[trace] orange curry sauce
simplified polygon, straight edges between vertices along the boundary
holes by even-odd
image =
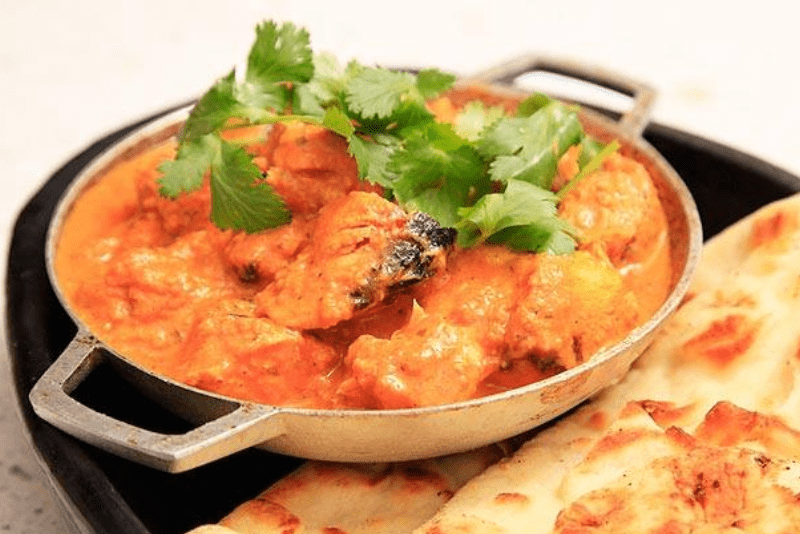
[[[401,237],[409,216],[357,177],[357,170],[342,138],[319,128],[299,124],[273,128],[265,142],[251,148],[270,182],[294,213],[291,224],[254,234],[220,230],[211,223],[209,186],[171,201],[158,195],[158,164],[172,157],[176,146],[171,141],[117,164],[77,199],[64,223],[55,258],[56,276],[66,298],[87,327],[116,351],[150,370],[196,387],[242,399],[280,405],[326,408],[397,408],[441,404],[491,394],[539,380],[585,361],[601,347],[619,340],[660,306],[670,289],[671,271],[667,222],[654,185],[642,164],[615,154],[567,195],[558,209],[583,235],[577,253],[561,256],[513,252],[503,247],[484,245],[464,251],[452,246],[433,260],[431,273],[418,283],[390,286],[376,281],[376,260]],[[565,183],[577,173],[577,152],[571,149],[560,161],[557,183]],[[445,98],[431,106],[443,120],[453,110],[453,102]]]

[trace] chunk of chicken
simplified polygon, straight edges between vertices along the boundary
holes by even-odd
[[[548,255],[537,255],[531,271],[520,281],[518,298],[507,328],[505,340],[508,360],[527,359],[544,371],[561,371],[583,363],[602,347],[620,340],[643,319],[636,295],[626,287],[620,274],[606,259],[596,257],[584,251],[577,251],[573,254],[564,256]]]
[[[168,246],[132,248],[115,255],[109,262],[106,280],[107,289],[124,299],[124,308],[112,315],[117,317],[130,316],[140,321],[148,321],[164,316],[164,312],[186,306],[191,302],[204,299],[244,295],[221,255],[219,251],[230,240],[230,234],[213,231],[196,231],[181,236]]]
[[[656,190],[645,168],[636,161],[613,153],[604,163],[602,169],[587,176],[566,194],[559,206],[559,214],[573,225],[582,233],[585,240],[604,243],[607,255],[615,266],[640,262],[649,256],[667,227],[666,218]]]
[[[228,299],[199,310],[183,344],[182,351],[184,355],[174,374],[187,384],[231,396],[271,404],[290,404],[296,406],[319,406],[334,395],[335,383],[328,378],[339,361],[339,355],[330,347],[304,334],[275,324],[268,319],[255,317],[253,303],[244,300]]]
[[[505,333],[519,288],[519,272],[527,270],[528,255],[516,253],[505,247],[497,246],[482,246],[460,251],[450,257],[446,271],[415,291],[414,295],[429,314],[440,316],[451,323],[476,329],[478,338],[488,353],[493,354],[503,350]]]
[[[357,312],[384,301],[393,292],[430,276],[445,266],[447,250],[455,239],[454,230],[441,228],[432,218],[420,213],[408,214],[396,205],[373,193],[352,192],[346,196],[330,203],[321,210],[313,228],[310,243],[291,264],[276,273],[274,281],[255,297],[259,314],[268,317],[282,325],[303,330],[326,328],[353,317]]]
[[[359,386],[373,397],[380,408],[388,409],[435,405],[468,399],[474,396],[477,386],[494,368],[493,362],[487,358],[480,337],[479,329],[453,324],[430,316],[417,305],[412,314],[411,319],[406,327],[395,332],[390,339],[382,339],[367,335],[359,337],[350,347],[346,360]]]
[[[449,259],[447,272],[414,291],[422,307],[415,311],[410,322],[386,340],[367,335],[359,337],[350,347],[345,360],[361,388],[383,408],[395,408],[460,401],[490,391],[483,382],[489,380],[497,386],[529,383],[532,376],[541,378],[582,363],[603,346],[621,339],[642,319],[638,301],[625,285],[619,272],[604,258],[582,251],[566,256],[521,254],[500,247],[484,246],[458,253]]]
[[[235,234],[225,250],[226,258],[242,282],[262,286],[273,281],[276,273],[293,261],[309,241],[312,225],[308,218],[295,216],[290,224],[250,234],[243,232]]]
[[[559,214],[581,233],[581,248],[588,249],[599,247],[622,273],[630,287],[639,294],[648,296],[647,302],[642,302],[646,313],[651,313],[661,305],[669,291],[672,278],[668,226],[667,219],[656,188],[644,166],[633,159],[617,154],[612,154],[605,160],[601,169],[587,176],[565,195],[559,206]],[[576,168],[562,159],[559,165],[561,172],[574,172]],[[578,151],[568,151],[566,156],[577,158]]]
[[[377,191],[376,187],[365,181],[359,179],[356,161],[348,152],[346,139],[324,128],[300,123],[293,123],[277,129],[269,141],[269,156],[265,165],[266,180],[284,200],[294,215],[313,214],[326,204],[352,191]]]

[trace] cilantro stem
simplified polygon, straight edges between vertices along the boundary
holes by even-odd
[[[561,188],[556,194],[559,201],[563,200],[567,193],[571,190],[582,180],[587,176],[598,169],[607,157],[618,150],[620,146],[616,140],[613,141],[607,145],[590,160],[579,172],[576,176]]]
[[[314,125],[323,126],[323,123],[316,117],[310,115],[278,114],[270,112],[266,112],[253,119],[249,120],[247,124],[241,127],[263,125],[281,123],[301,122]]]
[[[265,141],[265,136],[263,132],[257,133],[259,134],[237,136],[230,138],[225,137],[225,142],[236,147],[245,147]],[[232,131],[240,128],[230,128],[225,131]],[[251,127],[254,125],[247,125],[247,127]]]
[[[282,123],[301,122],[322,127],[326,127],[323,123],[314,117],[303,115],[265,115],[257,120],[253,120],[243,124],[227,127],[222,131],[229,132],[250,129],[260,126],[266,126],[274,124]],[[230,137],[226,137],[225,140],[228,144],[239,147],[244,147],[265,141],[263,132],[255,135],[246,135]]]

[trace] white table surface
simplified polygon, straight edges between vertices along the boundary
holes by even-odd
[[[795,0],[634,2],[621,0],[542,2],[508,0],[444,2],[434,0],[297,2],[258,0],[201,1],[139,0],[135,2],[25,0],[0,6],[0,115],[3,131],[0,137],[0,247],[7,248],[11,227],[20,208],[54,170],[93,141],[120,126],[194,96],[242,60],[251,43],[255,25],[262,20],[292,21],[310,30],[314,49],[331,51],[342,61],[352,59],[391,66],[435,66],[466,75],[528,51],[593,63],[650,83],[660,93],[652,116],[655,121],[718,141],[800,175],[800,107],[797,102],[800,85],[800,5]],[[0,533],[63,533],[68,529],[24,434],[12,396],[7,358],[0,360]]]

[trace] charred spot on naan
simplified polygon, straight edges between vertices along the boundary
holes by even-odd
[[[686,416],[691,414],[694,410],[694,406],[678,406],[674,403],[664,401],[646,400],[638,403],[660,427],[665,428],[676,425],[683,420]]]
[[[719,402],[707,413],[705,418],[695,431],[695,435],[704,442],[718,446],[732,447],[744,445],[772,451],[783,456],[796,457],[800,458],[800,432],[788,425],[778,417],[747,410],[728,402]]]
[[[745,315],[733,313],[712,322],[701,332],[685,342],[681,348],[682,357],[691,360],[705,361],[719,368],[725,367],[743,355],[752,346],[760,327],[760,323]]]
[[[502,492],[495,495],[494,502],[497,504],[505,506],[515,506],[522,507],[527,506],[530,502],[530,497],[524,494],[517,492]]]
[[[299,531],[302,526],[300,519],[284,507],[264,497],[259,496],[242,504],[220,521],[220,525],[230,528],[237,532],[253,532],[257,529],[272,529],[283,534],[292,534]]]
[[[761,217],[756,218],[753,222],[749,239],[749,244],[752,249],[761,248],[780,248],[788,245],[789,236],[800,229],[800,215],[797,210],[787,207],[776,210]]]

